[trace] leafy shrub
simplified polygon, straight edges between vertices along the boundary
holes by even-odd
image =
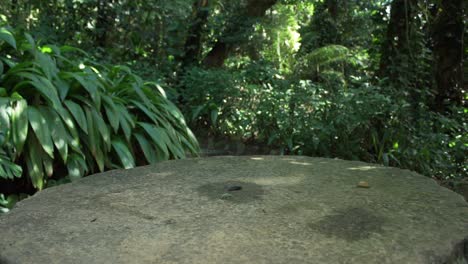
[[[185,112],[187,117],[195,128],[199,130],[208,130],[213,134],[218,134],[232,136],[238,138],[262,138],[269,135],[269,131],[278,127],[270,127],[275,121],[280,113],[289,102],[282,97],[287,93],[287,82],[281,79],[275,70],[262,62],[244,65],[234,73],[230,70],[220,69],[209,69],[193,68],[188,71],[182,80],[183,96],[187,102]]]
[[[48,180],[58,179],[65,174],[72,180],[94,172],[117,168],[131,168],[138,164],[152,163],[172,158],[184,158],[187,152],[196,154],[198,150],[197,141],[186,125],[182,115],[175,105],[166,98],[163,90],[155,83],[145,82],[128,68],[121,66],[104,66],[90,60],[83,51],[67,46],[59,47],[51,45],[40,46],[26,33],[24,37],[3,26],[0,30],[0,178],[11,179],[18,177],[29,177],[33,186],[40,190],[47,186]],[[81,59],[73,55],[79,53]]]
[[[249,87],[244,87],[240,76],[231,73],[223,69],[207,70],[195,67],[187,71],[182,81],[182,86],[185,87],[182,94],[183,98],[187,101],[185,112],[188,118],[196,128],[211,128],[212,133],[227,134],[231,135],[244,133],[246,128],[252,121],[249,115],[244,115],[243,110],[249,107]]]
[[[28,197],[28,195],[26,194],[13,194],[6,197],[2,194],[0,194],[0,214],[9,212],[17,202]]]
[[[187,115],[199,125],[204,122],[209,125],[201,128],[227,135],[237,135],[245,140],[252,139],[256,142],[281,149],[283,154],[297,154],[358,160],[411,169],[429,176],[435,176],[439,178],[455,178],[467,175],[467,124],[463,120],[464,110],[455,108],[452,114],[445,116],[431,112],[423,104],[415,108],[406,94],[389,86],[372,84],[364,79],[344,86],[342,82],[315,82],[308,80],[297,80],[294,76],[286,80],[266,64],[252,63],[240,67],[234,74],[229,70],[206,70],[195,68],[188,72],[184,79],[188,105],[197,107],[186,109]]]
[[[468,144],[467,123],[462,121],[463,110],[454,110],[450,116],[444,116],[432,112],[424,108],[416,109],[403,97],[388,87],[383,87],[362,83],[358,86],[345,89],[330,89],[326,86],[308,81],[302,81],[293,87],[293,95],[291,99],[295,106],[289,116],[290,122],[282,122],[293,126],[288,129],[277,130],[278,138],[288,141],[278,143],[287,147],[288,152],[292,153],[326,157],[337,157],[345,159],[358,160],[411,169],[426,175],[445,179],[467,176],[467,162]],[[410,114],[417,110],[418,114]]]

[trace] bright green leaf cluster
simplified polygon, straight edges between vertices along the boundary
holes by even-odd
[[[94,62],[85,57],[75,58],[71,48],[67,47],[48,46],[38,47],[30,35],[18,36],[6,28],[0,28],[0,124],[0,177],[8,179],[25,176],[29,177],[37,189],[44,189],[47,179],[59,171],[68,171],[68,177],[72,180],[93,172],[116,168],[131,168],[139,164],[153,163],[172,158],[180,159],[185,157],[186,153],[197,154],[198,144],[193,134],[188,128],[180,111],[165,96],[164,91],[152,83],[146,83],[127,67],[117,66],[108,67]]]

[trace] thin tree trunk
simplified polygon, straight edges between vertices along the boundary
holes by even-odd
[[[432,36],[434,43],[433,51],[435,62],[436,95],[434,109],[435,111],[443,112],[447,109],[449,105],[463,105],[463,86],[464,82],[463,69],[463,54],[464,50],[463,35],[464,31],[463,14],[463,0],[441,0],[440,11],[433,25]]]
[[[209,4],[209,0],[196,0],[193,4],[193,10],[192,23],[188,32],[188,35],[185,43],[184,48],[185,53],[183,57],[183,61],[184,67],[194,63],[198,62],[201,55],[202,47],[203,28],[206,24],[209,16],[209,9],[208,11]]]
[[[96,42],[98,46],[102,47],[106,47],[108,42],[109,35],[109,31],[113,25],[112,25],[114,18],[110,5],[112,5],[113,0],[97,0],[97,7],[96,30]]]
[[[413,7],[416,3],[416,0],[394,0],[391,4],[390,20],[387,28],[386,39],[382,47],[382,51],[378,75],[381,77],[385,77],[396,78],[395,73],[391,70],[391,66],[398,67],[399,62],[395,61],[401,54],[410,55],[411,53],[409,45],[409,36]]]
[[[332,18],[332,19],[336,21],[338,17],[338,0],[327,0],[326,3],[327,9],[329,13]]]

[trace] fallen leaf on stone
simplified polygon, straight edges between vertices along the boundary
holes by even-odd
[[[234,196],[228,193],[225,193],[221,195],[220,199],[226,200],[231,198]]]
[[[357,187],[364,188],[370,188],[370,186],[368,182],[366,181],[360,181],[357,185]]]

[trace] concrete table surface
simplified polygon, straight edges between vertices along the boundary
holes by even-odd
[[[162,162],[155,165],[126,170],[116,170],[90,176],[69,184],[47,189],[21,202],[9,213],[0,217],[0,263],[198,263],[202,264],[217,263],[292,263],[468,263],[468,205],[460,195],[439,186],[432,180],[410,171],[353,161],[292,156],[243,156],[202,158]],[[358,188],[359,181],[367,183],[369,188]]]

